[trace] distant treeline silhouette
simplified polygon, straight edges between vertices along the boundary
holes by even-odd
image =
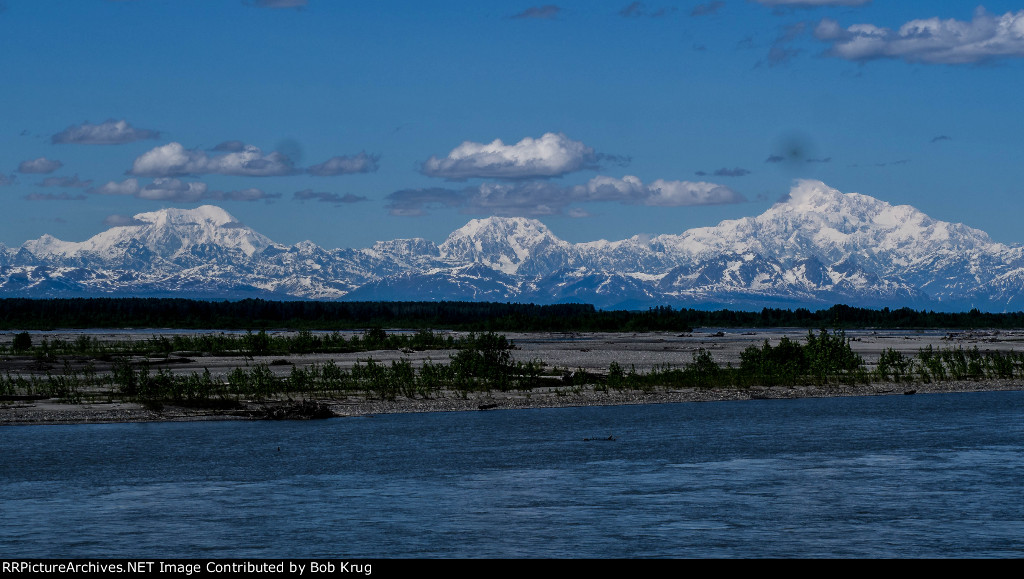
[[[237,301],[214,301],[162,298],[104,298],[42,299],[0,298],[0,329],[113,328],[253,329],[283,328],[317,330],[363,329],[372,327],[507,332],[530,331],[593,331],[602,332],[691,331],[695,327],[755,327],[927,329],[1024,328],[1024,312],[1004,313],[983,313],[975,309],[961,314],[908,309],[870,309],[839,305],[822,310],[765,308],[759,312],[726,310],[708,311],[660,306],[641,311],[599,310],[588,304],[537,305],[533,304],[478,302],[350,302],[241,300]]]

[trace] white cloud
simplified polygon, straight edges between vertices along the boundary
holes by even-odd
[[[205,153],[195,150],[186,150],[180,143],[172,142],[166,145],[155,148],[143,154],[134,161],[130,174],[145,176],[158,176],[200,174],[208,172],[209,157]]]
[[[375,172],[378,168],[377,163],[380,157],[376,155],[369,155],[364,152],[354,156],[336,156],[320,164],[311,166],[307,170],[308,173],[318,176],[334,176],[347,174]]]
[[[111,119],[99,125],[95,125],[85,122],[80,125],[72,125],[63,131],[52,136],[51,140],[55,144],[82,144],[103,145],[122,144],[145,139],[159,139],[159,132],[146,129],[136,129],[124,120],[116,121]]]
[[[17,171],[21,173],[42,174],[46,174],[51,173],[62,167],[63,163],[57,160],[51,160],[43,157],[32,160],[27,160],[20,163]]]
[[[646,188],[638,177],[627,175],[620,179],[606,176],[598,176],[593,178],[585,185],[576,186],[573,190],[576,198],[585,201],[617,201],[629,204],[634,204],[645,195]]]
[[[586,185],[576,186],[574,196],[577,200],[598,201],[616,201],[628,204],[654,206],[687,206],[738,203],[747,201],[744,196],[727,187],[709,182],[669,181],[660,179],[646,185],[637,177],[628,175],[620,179],[603,176],[593,178]]]
[[[9,176],[0,173],[0,186],[4,186],[11,185],[15,182],[15,178],[13,175]]]
[[[140,189],[139,181],[133,178],[129,178],[119,183],[111,181],[101,186],[89,190],[89,193],[104,195],[135,195]]]
[[[740,203],[746,201],[745,197],[727,187],[706,182],[673,181],[657,180],[648,186],[650,193],[644,200],[643,204],[651,206],[686,206]]]
[[[265,155],[258,147],[246,146],[243,150],[212,156],[200,150],[187,150],[180,143],[172,142],[146,152],[135,160],[129,174],[140,176],[159,177],[211,174],[246,176],[276,176],[293,174],[295,171],[289,158],[276,151]]]
[[[893,58],[913,62],[945,64],[962,64],[983,62],[1000,58],[1024,57],[1024,10],[995,17],[979,6],[970,22],[951,19],[928,18],[909,21],[895,31],[870,24],[856,24],[843,29],[835,20],[823,19],[816,28],[815,35],[819,40],[831,42],[830,55],[853,61],[861,61],[883,58]]]
[[[573,141],[563,134],[547,133],[538,139],[526,138],[513,145],[505,145],[499,138],[488,144],[466,141],[454,149],[445,158],[432,157],[423,163],[421,170],[425,175],[455,180],[474,178],[523,179],[554,177],[591,167],[597,159],[593,149],[578,141]]]

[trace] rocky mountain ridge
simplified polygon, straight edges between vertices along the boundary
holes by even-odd
[[[308,240],[291,246],[275,243],[215,206],[147,212],[82,242],[66,242],[47,235],[14,248],[0,247],[0,297],[148,296],[215,298],[522,301],[540,303],[587,302],[603,308],[640,308],[661,304],[708,308],[823,307],[836,303],[869,307],[904,307],[954,310],[974,307],[991,311],[1021,310],[1024,299],[1024,247],[993,242],[984,232],[959,224],[937,221],[910,206],[895,206],[865,195],[839,192],[818,181],[799,181],[786,199],[758,215],[674,234],[572,244],[557,237],[540,221],[517,217],[474,219],[439,244],[419,238],[381,241],[365,249],[325,249]]]

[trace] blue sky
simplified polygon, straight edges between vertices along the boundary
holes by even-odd
[[[554,3],[283,0],[1,0],[0,5],[0,63],[3,111],[0,120],[0,241],[11,247],[46,233],[78,242],[139,212],[214,203],[282,244],[308,239],[326,247],[364,247],[379,239],[422,237],[438,241],[470,219],[497,214],[537,217],[567,241],[623,238],[638,233],[673,233],[762,212],[786,193],[795,178],[816,178],[844,192],[859,192],[985,230],[997,241],[1022,244],[1024,205],[1024,3],[863,0],[558,1]]]

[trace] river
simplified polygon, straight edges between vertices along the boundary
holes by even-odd
[[[728,402],[392,415],[296,422],[204,422],[0,427],[0,488],[4,523],[0,528],[0,557],[356,558],[361,557],[1024,557],[1024,391],[980,393]]]

